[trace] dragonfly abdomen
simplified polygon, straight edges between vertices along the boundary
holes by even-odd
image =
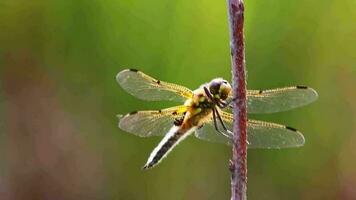
[[[157,147],[153,150],[148,159],[147,162],[143,168],[143,169],[147,169],[151,168],[159,163],[175,146],[187,136],[191,133],[195,131],[195,127],[188,129],[188,130],[178,126],[173,126],[171,129],[161,141]]]

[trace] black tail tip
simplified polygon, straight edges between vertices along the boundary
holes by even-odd
[[[147,170],[151,168],[153,166],[151,165],[147,164],[145,165],[140,169],[144,170]]]

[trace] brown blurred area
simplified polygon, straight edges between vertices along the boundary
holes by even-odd
[[[2,149],[4,157],[2,161],[4,172],[0,177],[0,192],[1,200],[27,200],[50,199],[99,199],[103,186],[103,170],[100,155],[91,149],[76,129],[75,125],[71,123],[69,115],[58,101],[56,93],[58,83],[49,76],[42,68],[39,62],[34,59],[28,50],[6,52],[0,77],[3,93],[4,113],[2,113],[4,122],[2,128],[3,134]]]

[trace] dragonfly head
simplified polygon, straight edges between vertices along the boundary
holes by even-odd
[[[228,96],[232,89],[231,90],[231,86],[228,81],[225,80],[221,78],[215,78],[217,79],[213,79],[209,84],[209,90],[213,97],[217,99],[226,100]]]

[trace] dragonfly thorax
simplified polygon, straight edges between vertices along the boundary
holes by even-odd
[[[205,94],[204,90],[199,90],[199,92],[194,94],[193,101],[193,107],[197,108],[206,109],[212,109],[215,105],[215,103]]]

